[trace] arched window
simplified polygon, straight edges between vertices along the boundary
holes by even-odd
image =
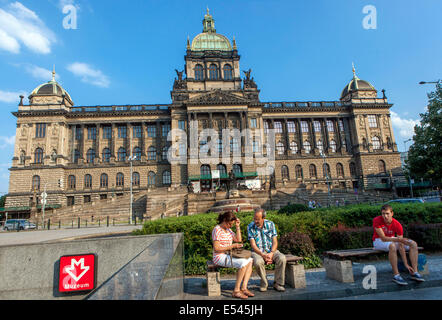
[[[34,158],[35,156],[35,163],[43,163],[43,149],[39,148],[38,147],[35,151]]]
[[[139,147],[135,147],[133,150],[133,155],[135,158],[135,160],[141,160],[141,148]]]
[[[339,177],[344,177],[344,169],[342,164],[340,163],[339,162],[336,166],[336,170],[338,178]]]
[[[222,164],[218,164],[217,167],[217,171],[218,169],[220,173],[220,177],[224,175],[224,176],[227,175],[227,170],[226,165]]]
[[[356,166],[354,162],[352,162],[349,164],[350,174],[352,176],[356,176]]]
[[[126,149],[124,147],[120,147],[118,150],[118,161],[124,162],[125,160],[126,162]]]
[[[326,163],[324,163],[323,166],[323,177],[327,177],[329,178],[331,177],[330,166]]]
[[[280,155],[284,154],[284,146],[282,142],[278,142],[276,145],[276,150],[278,155]]]
[[[311,146],[309,142],[307,141],[305,141],[303,145],[305,152],[306,153],[310,153],[311,151]]]
[[[108,175],[106,173],[102,173],[104,174],[101,174],[100,179],[100,187],[105,188],[109,187],[108,186]]]
[[[170,185],[171,183],[171,175],[169,171],[164,171],[162,175],[162,179],[163,185]]]
[[[384,161],[383,160],[379,160],[378,163],[379,173],[386,173],[386,165]]]
[[[75,189],[76,187],[76,177],[74,175],[70,175],[69,177],[68,175],[68,188],[71,189]]]
[[[200,80],[198,81],[204,80],[204,70],[202,65],[198,64],[195,67],[195,80]]]
[[[95,150],[91,148],[87,152],[87,163],[94,163],[95,155]]]
[[[293,140],[290,144],[291,153],[294,154],[296,154],[298,151],[298,146],[296,142],[294,141]]]
[[[148,149],[148,160],[156,160],[156,148],[152,146],[151,145]]]
[[[372,141],[373,150],[380,150],[381,148],[380,140],[377,136],[373,136],[371,141]]]
[[[132,177],[132,185],[135,186],[140,186],[140,174],[137,172],[133,172]]]
[[[210,176],[211,174],[211,169],[209,165],[202,165],[200,168],[200,172],[201,176]]]
[[[232,80],[233,78],[233,72],[232,68],[229,64],[225,64],[223,68],[224,75],[224,79],[227,80]]]
[[[302,179],[303,177],[303,173],[302,166],[300,165],[296,165],[295,170],[296,179]]]
[[[103,162],[108,162],[106,163],[110,162],[111,152],[109,148],[104,148],[102,152],[102,156]]]
[[[310,178],[316,178],[317,176],[316,166],[314,164],[310,164],[309,167],[309,172]]]
[[[337,146],[336,141],[332,139],[330,142],[330,146],[331,152],[335,153],[337,150]]]
[[[154,172],[150,171],[148,174],[148,186],[155,186],[155,184],[156,174]]]
[[[92,188],[92,176],[90,174],[86,174],[84,178],[84,188]]]
[[[233,169],[233,173],[236,175],[238,175],[242,174],[242,168],[241,164],[234,164],[232,168]]]
[[[209,67],[209,79],[212,80],[217,80],[219,79],[218,68],[215,64],[211,64]]]
[[[289,170],[287,166],[285,165],[284,164],[281,168],[281,173],[282,179],[287,179],[287,180],[291,179],[289,177]]]
[[[124,177],[123,173],[117,173],[116,178],[116,186],[119,187],[123,187],[124,185]]]
[[[32,181],[32,190],[40,190],[40,177],[38,175],[34,175],[36,176],[33,176]]]

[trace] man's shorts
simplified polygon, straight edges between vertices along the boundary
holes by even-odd
[[[396,247],[398,250],[398,247],[399,243],[397,242],[385,242],[380,239],[381,238],[376,238],[373,242],[373,246],[375,250],[381,250],[387,252],[389,251],[389,247],[391,243],[392,243],[397,246]],[[404,247],[407,252],[409,248],[410,247],[405,245]]]
[[[242,258],[233,258],[233,268],[240,269],[247,265],[247,264],[254,259],[251,258],[246,258],[248,259]],[[220,260],[215,264],[224,267],[232,267],[231,256],[226,254],[221,254],[220,256]]]

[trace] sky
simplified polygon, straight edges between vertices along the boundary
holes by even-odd
[[[19,95],[23,94],[28,105],[28,95],[39,85],[50,80],[52,68],[55,64],[56,79],[71,96],[76,106],[152,104],[169,104],[176,69],[183,70],[187,36],[191,40],[202,31],[202,21],[208,7],[215,21],[216,30],[231,40],[235,37],[240,57],[240,70],[251,69],[263,102],[298,101],[338,101],[343,89],[352,78],[352,62],[359,78],[370,82],[378,91],[378,97],[382,96],[381,90],[385,88],[387,98],[394,106],[390,109],[396,142],[400,152],[408,149],[412,142],[407,142],[413,135],[413,126],[419,123],[421,113],[425,112],[428,100],[427,94],[435,89],[434,84],[418,85],[419,81],[435,81],[442,78],[442,36],[442,1],[438,0],[295,0],[131,0],[127,1],[111,0],[0,0],[0,195],[8,193],[8,183],[14,148],[16,119],[11,113],[18,109]]]

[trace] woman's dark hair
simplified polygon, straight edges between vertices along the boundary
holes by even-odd
[[[220,224],[225,221],[233,221],[237,219],[233,211],[228,211],[219,215],[217,219],[219,224]]]

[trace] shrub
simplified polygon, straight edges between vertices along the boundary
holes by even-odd
[[[287,205],[278,210],[278,213],[287,214],[291,214],[299,212],[307,211],[311,211],[314,209],[312,209],[307,206],[303,204],[290,204],[288,205]]]
[[[372,247],[372,243],[373,227],[349,228],[339,222],[336,227],[331,228],[329,235],[329,241],[328,243],[329,249],[352,249],[359,248]]]
[[[436,224],[424,224],[426,225],[418,224],[413,224],[409,225],[408,230],[408,237],[416,241],[419,246],[423,246],[427,250],[442,250],[442,223],[438,223]]]
[[[280,237],[279,246],[282,252],[304,257],[304,261],[302,263],[307,267],[319,267],[321,264],[320,259],[315,254],[315,248],[313,243],[309,235],[301,232],[297,232],[296,227],[292,232],[285,234]]]

